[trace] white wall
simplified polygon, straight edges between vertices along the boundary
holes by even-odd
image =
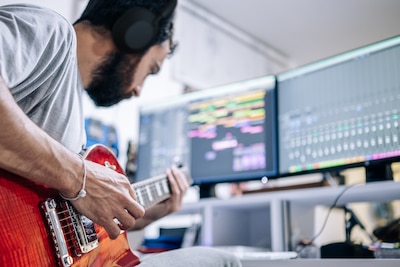
[[[269,47],[217,17],[211,14],[207,11],[187,0],[180,0],[176,15],[176,37],[179,43],[177,54],[174,58],[174,78],[192,87],[199,89],[209,88],[224,84],[256,78],[271,74],[275,74],[289,66],[289,59],[270,47]]]

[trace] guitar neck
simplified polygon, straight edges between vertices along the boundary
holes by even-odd
[[[170,197],[171,192],[168,180],[165,175],[160,175],[155,177],[148,179],[132,184],[132,188],[134,189],[138,202],[146,209],[156,204],[157,204]]]

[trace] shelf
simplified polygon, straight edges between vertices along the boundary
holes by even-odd
[[[347,203],[360,202],[379,202],[390,201],[400,199],[400,182],[388,181],[381,182],[375,182],[364,184],[349,186],[326,187],[307,189],[294,190],[286,192],[285,197],[281,200],[293,201],[297,203],[306,204],[332,205],[338,197],[337,205],[339,206]]]
[[[342,206],[347,203],[364,202],[387,202],[400,199],[400,182],[384,181],[350,186],[324,187],[267,192],[254,193],[228,199],[207,198],[194,203],[185,203],[182,209],[174,215],[189,215],[194,214],[201,218],[202,225],[200,237],[200,245],[211,246],[238,245],[263,247],[276,251],[287,250],[290,240],[288,227],[292,227],[290,219],[300,223],[304,229],[305,236],[312,236],[315,231],[314,208],[321,205],[329,207],[337,201],[336,206]],[[288,203],[292,211],[290,217],[288,213]]]
[[[203,208],[208,206],[226,208],[239,209],[243,209],[251,207],[258,207],[267,206],[276,201],[295,201],[296,203],[307,204],[329,205],[333,204],[338,197],[337,205],[342,205],[346,203],[357,202],[369,202],[390,201],[400,199],[400,182],[388,181],[383,181],[349,186],[325,187],[302,189],[250,194],[223,200],[214,198],[202,199],[198,202],[194,203],[188,203],[183,206],[181,213],[189,213]]]

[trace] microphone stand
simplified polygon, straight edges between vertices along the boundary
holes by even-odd
[[[345,215],[349,214],[349,218],[345,220],[346,236],[346,242],[351,242],[350,238],[352,229],[357,225],[366,233],[371,241],[372,242],[374,242],[374,238],[369,234],[365,227],[355,214],[353,210],[346,206],[343,206],[344,212],[345,210]]]

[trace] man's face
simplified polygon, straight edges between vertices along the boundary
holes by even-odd
[[[157,74],[159,71],[163,62],[169,53],[170,47],[170,41],[166,41],[161,44],[152,46],[145,54],[141,56],[121,53],[119,52],[109,54],[105,59],[102,64],[100,64],[92,74],[92,81],[86,89],[87,92],[97,106],[110,106],[116,104],[122,100],[135,96],[139,96],[145,80],[148,75]]]

